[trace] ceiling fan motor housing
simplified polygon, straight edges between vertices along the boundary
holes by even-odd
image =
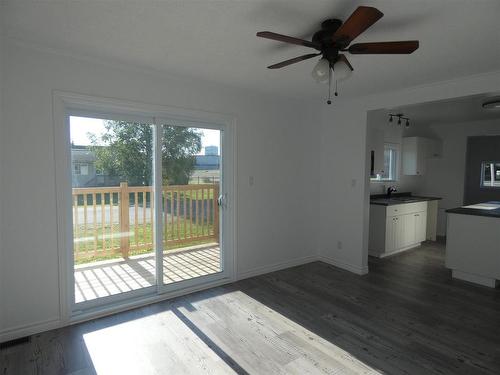
[[[321,29],[315,33],[312,38],[313,43],[316,43],[322,46],[330,44],[333,44],[333,36],[337,30],[342,24],[342,21],[338,19],[329,19],[324,21],[321,25]]]
[[[342,24],[342,21],[338,19],[329,19],[324,21],[321,25],[321,29],[314,34],[312,38],[312,42],[320,45],[320,50],[325,58],[332,64],[334,64],[338,56],[339,51],[339,47],[333,40],[333,36],[337,30]]]

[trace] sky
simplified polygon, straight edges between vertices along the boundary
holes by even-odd
[[[100,119],[70,116],[70,134],[71,142],[77,145],[90,145],[91,143],[87,135],[89,133],[94,133],[98,138],[105,132],[104,121]],[[202,129],[202,149],[200,154],[204,154],[204,148],[207,146],[216,146],[220,148],[220,131],[211,129]]]

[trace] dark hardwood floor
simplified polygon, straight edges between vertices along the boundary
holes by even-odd
[[[33,336],[31,342],[4,349],[0,353],[0,374],[204,374],[241,373],[246,374],[296,373],[353,374],[361,373],[416,374],[500,374],[500,291],[452,280],[449,271],[444,268],[444,247],[437,244],[426,244],[420,248],[385,259],[370,259],[370,274],[358,276],[319,262],[280,271],[93,321]]]

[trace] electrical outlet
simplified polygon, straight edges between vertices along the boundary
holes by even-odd
[[[337,241],[337,249],[340,249],[338,250],[342,249],[343,245],[342,241]]]

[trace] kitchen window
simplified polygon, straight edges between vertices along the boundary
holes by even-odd
[[[482,163],[481,186],[489,188],[500,188],[500,161],[492,162],[488,161]]]
[[[379,181],[397,181],[398,177],[398,170],[400,149],[399,144],[389,143],[384,143],[384,168],[383,172],[370,179],[374,182]]]

